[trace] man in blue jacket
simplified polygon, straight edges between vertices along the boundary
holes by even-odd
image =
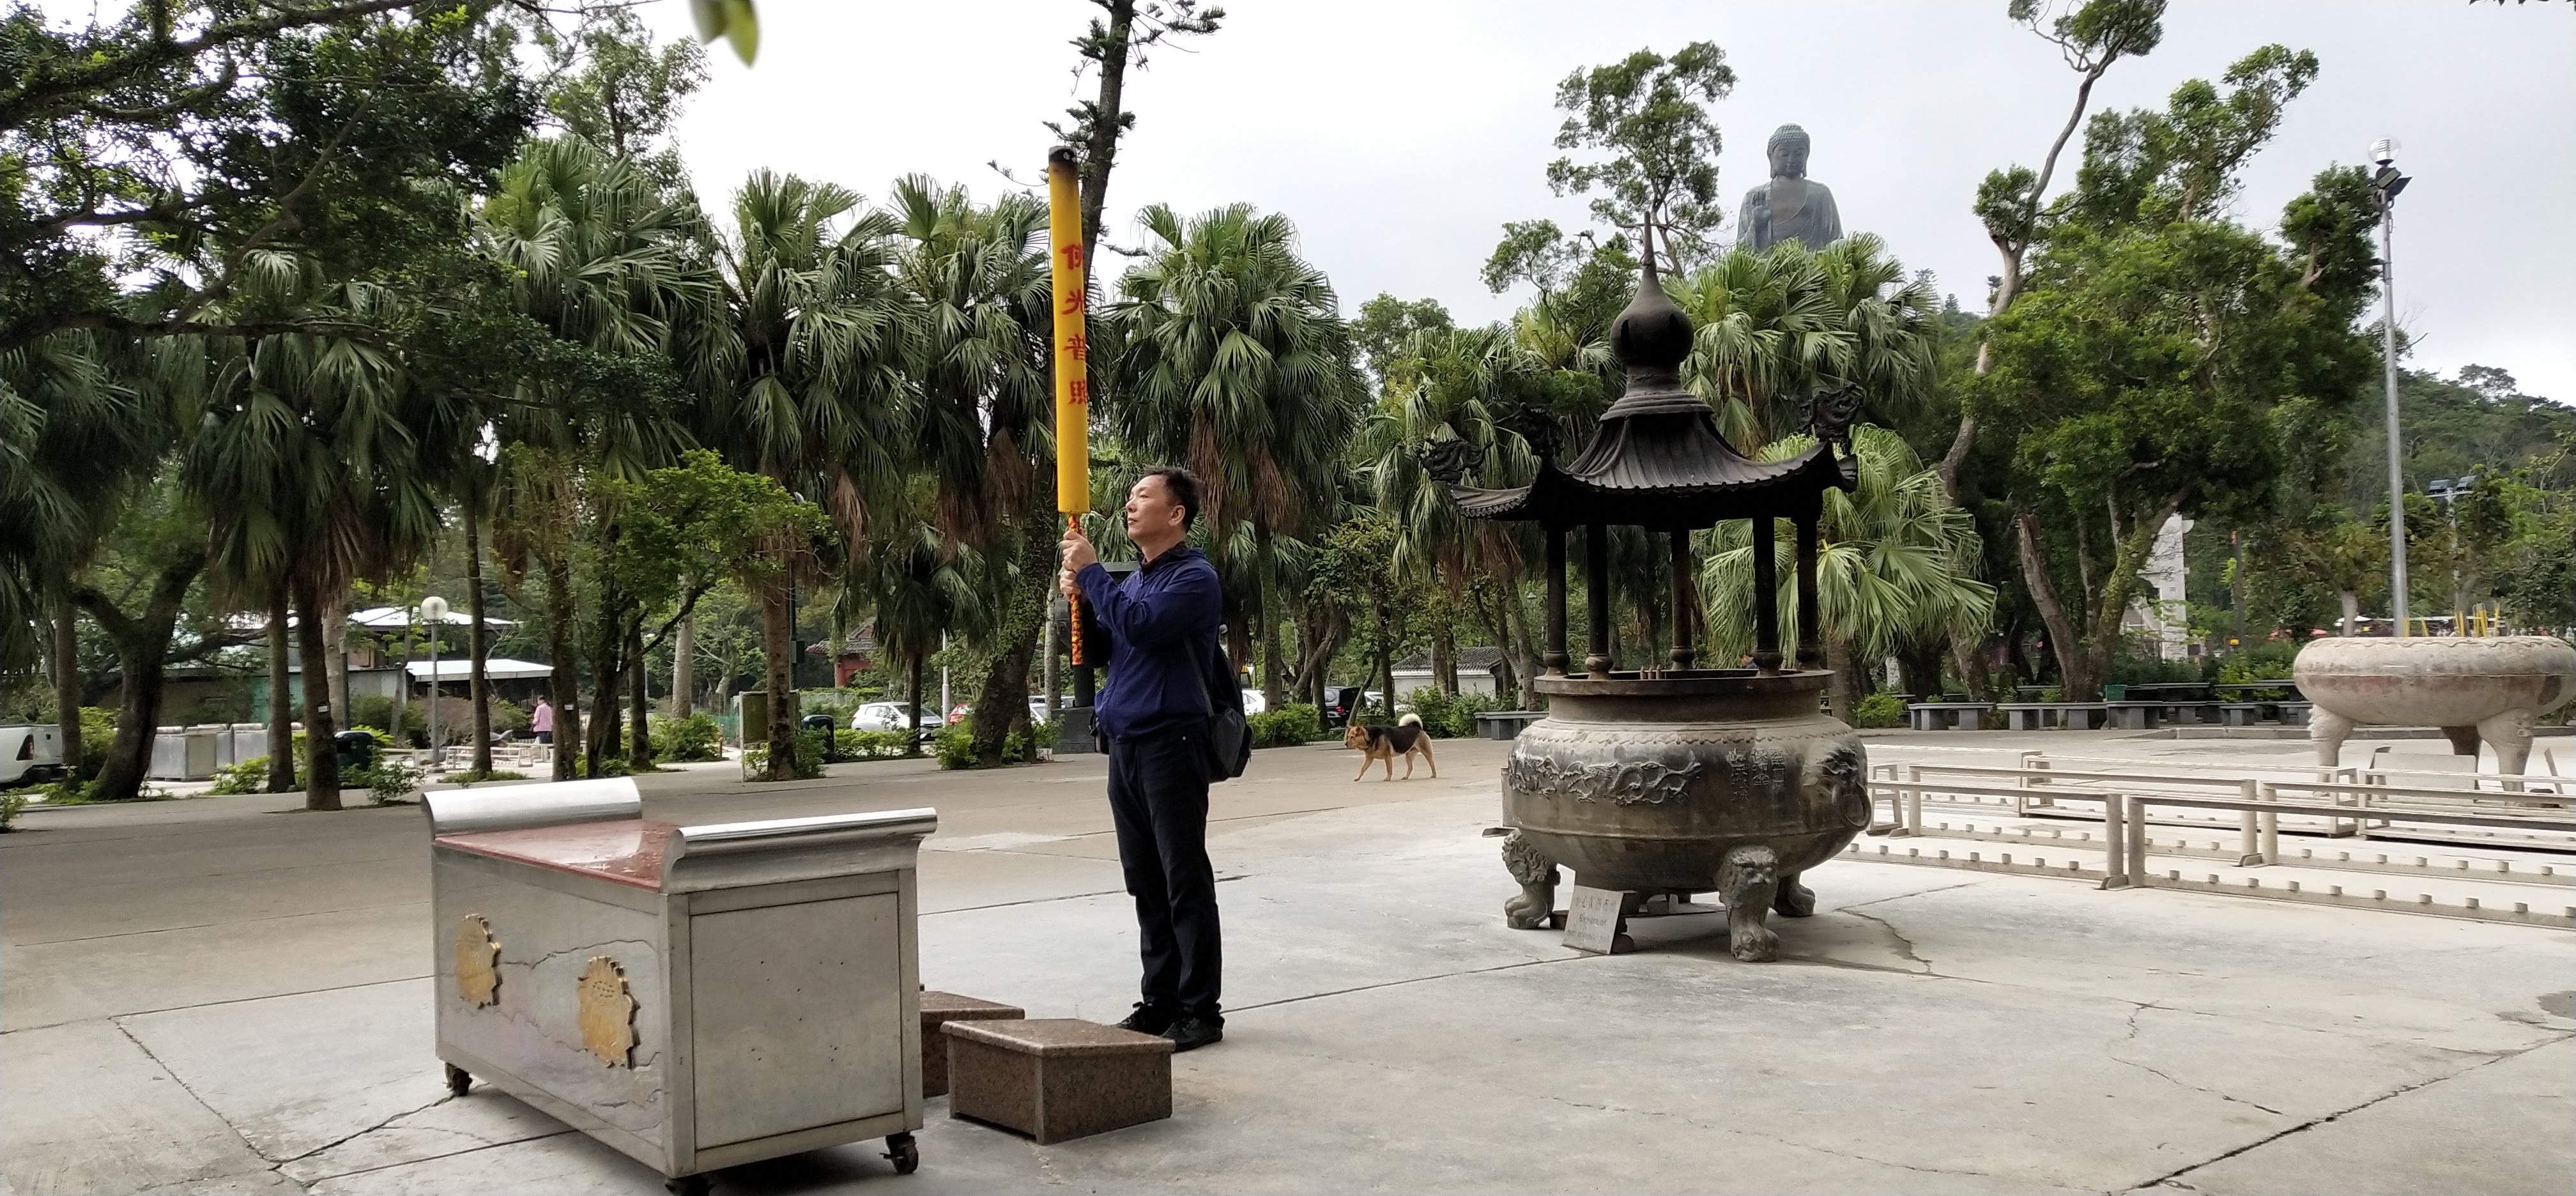
[[[1108,676],[1096,699],[1095,724],[1108,741],[1108,792],[1127,890],[1135,899],[1140,931],[1143,998],[1120,1027],[1167,1036],[1181,1052],[1222,1040],[1221,949],[1213,871],[1205,846],[1209,785],[1205,741],[1212,709],[1206,685],[1221,617],[1220,579],[1203,554],[1184,543],[1200,503],[1198,478],[1185,468],[1165,467],[1149,470],[1131,489],[1124,510],[1126,535],[1143,553],[1143,566],[1120,582],[1099,566],[1094,549],[1077,525],[1063,537],[1061,585],[1069,597],[1087,598],[1094,616],[1085,628],[1108,640]]]

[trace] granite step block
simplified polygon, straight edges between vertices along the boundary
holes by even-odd
[[[1025,1018],[1025,1009],[941,991],[923,991],[920,996],[920,1015],[923,1094],[925,1098],[943,1095],[949,1091],[949,1047],[940,1027],[951,1021],[1021,1020]]]
[[[950,1114],[1025,1133],[1042,1145],[1079,1138],[1171,1116],[1171,1060],[1174,1044],[1168,1039],[1076,1019],[948,1021],[941,1028],[949,1046]]]

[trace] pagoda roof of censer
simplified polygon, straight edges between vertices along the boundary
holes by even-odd
[[[1710,404],[1681,385],[1678,368],[1692,347],[1692,322],[1668,297],[1649,259],[1638,292],[1611,328],[1610,347],[1627,372],[1624,395],[1602,415],[1590,441],[1575,459],[1560,467],[1543,452],[1537,476],[1525,486],[1493,489],[1451,484],[1450,491],[1462,515],[1479,519],[1533,521],[1558,529],[1600,524],[1638,525],[1657,530],[1687,530],[1726,520],[1812,511],[1825,488],[1854,489],[1858,463],[1833,451],[1858,409],[1856,389],[1820,396],[1811,405],[1810,424],[1819,435],[1815,446],[1785,461],[1759,462],[1737,452],[1718,432]]]

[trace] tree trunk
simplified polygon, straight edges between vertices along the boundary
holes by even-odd
[[[1828,630],[1825,635],[1826,667],[1833,673],[1828,689],[1829,707],[1834,717],[1848,724],[1854,719],[1859,693],[1859,669],[1848,638]]]
[[[328,657],[329,702],[336,718],[346,719],[350,710],[347,640],[347,618],[349,607],[349,596],[345,589],[325,600],[322,626]]]
[[[2054,584],[2039,536],[2036,514],[2024,508],[2015,514],[2016,545],[2026,587],[2048,631],[2049,646],[2059,668],[2064,700],[2084,703],[2099,700],[2100,678],[2091,671],[2084,649],[2084,642],[2068,614]]]
[[[1517,661],[1518,707],[1523,710],[1540,710],[1541,699],[1534,684],[1544,667],[1538,645],[1534,642],[1525,605],[1521,602],[1518,590],[1515,586],[1509,593],[1500,596],[1510,646],[1509,651]]]
[[[327,677],[332,652],[326,629],[326,605],[314,584],[299,580],[296,590],[298,612],[297,633],[304,685],[304,716],[306,739],[305,778],[306,810],[341,810],[340,790],[341,782],[336,759],[336,716],[326,684],[315,685],[316,677]]]
[[[555,709],[551,778],[559,782],[574,779],[575,758],[580,746],[582,724],[579,712],[578,657],[574,649],[574,631],[578,603],[572,587],[569,563],[557,558],[543,561],[547,580],[547,630],[550,661],[549,694]]]
[[[1960,637],[1951,637],[1949,641],[1950,654],[1970,700],[1980,702],[1993,701],[1986,649],[1982,642],[1976,642]]]
[[[477,510],[468,502],[464,512],[469,628],[469,692],[472,709],[473,746],[470,767],[478,776],[492,773],[490,691],[486,670],[489,651]]]
[[[919,756],[920,752],[919,745],[922,722],[922,697],[925,667],[925,656],[920,652],[911,653],[909,664],[908,735],[907,755]]]
[[[1392,673],[1392,619],[1382,597],[1377,604],[1376,679],[1381,682],[1383,711],[1391,724],[1395,719],[1395,707],[1398,697]]]
[[[83,741],[81,724],[82,680],[79,664],[77,610],[69,596],[58,600],[52,628],[52,678],[56,701],[56,715],[65,779],[75,781],[80,780],[84,771],[86,746]]]
[[[586,777],[601,777],[607,760],[618,754],[619,683],[623,678],[623,599],[611,586],[601,586],[601,608],[597,617],[591,661],[593,718],[585,748],[587,758]]]
[[[1940,667],[1941,652],[1936,644],[1905,643],[1898,646],[1897,655],[1902,680],[1901,688],[1915,695],[1918,700],[1929,701],[1938,700],[1946,694]]]
[[[1435,685],[1443,695],[1454,697],[1458,691],[1454,618],[1440,618],[1435,621],[1431,645],[1432,667]]]
[[[673,718],[686,718],[694,713],[694,612],[683,618],[675,631],[673,643],[672,714]]]
[[[768,745],[768,780],[789,780],[798,777],[794,755],[794,720],[791,712],[793,635],[788,610],[787,581],[781,580],[765,586],[760,598],[763,628],[766,708],[765,739]]]
[[[974,702],[974,710],[988,712],[988,717],[977,719],[972,729],[971,750],[984,766],[1000,765],[1006,738],[1015,731],[1025,734],[1028,726],[1027,697],[1032,663],[1054,591],[1059,540],[1053,533],[1059,522],[1054,511],[1053,462],[1042,458],[1037,466],[1042,480],[1033,499],[1037,508],[1023,516],[1019,585],[1006,601],[1005,615],[993,639],[1001,647]],[[1099,645],[1086,645],[1087,654],[1097,658]]]
[[[649,738],[647,675],[640,610],[629,621],[626,637],[626,673],[630,686],[628,759],[631,772],[648,773],[653,767],[653,755]]]
[[[268,792],[291,792],[297,790],[297,764],[291,747],[294,719],[291,705],[289,607],[287,588],[281,584],[272,589],[268,611],[267,643],[270,696],[268,723]]]
[[[205,563],[203,551],[187,551],[164,567],[156,579],[141,620],[128,618],[107,596],[88,584],[76,586],[70,595],[107,636],[118,654],[122,683],[117,729],[91,793],[104,800],[129,800],[139,796],[146,776],[163,695],[164,669],[172,636],[187,592]]]

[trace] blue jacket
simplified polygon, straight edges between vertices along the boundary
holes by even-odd
[[[1101,732],[1113,739],[1126,740],[1178,727],[1201,727],[1211,713],[1206,687],[1207,667],[1222,617],[1219,578],[1202,552],[1181,544],[1150,561],[1120,582],[1096,563],[1081,570],[1075,578],[1094,612],[1091,626],[1109,639],[1108,676],[1097,696],[1094,717]],[[1086,642],[1086,655],[1097,651]]]

